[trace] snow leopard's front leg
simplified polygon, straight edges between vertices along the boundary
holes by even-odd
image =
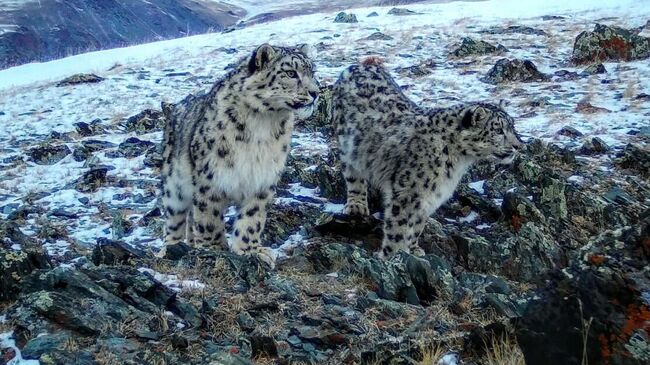
[[[346,183],[347,199],[344,210],[344,213],[348,215],[366,216],[370,215],[367,200],[367,181],[359,176],[359,173],[352,167],[348,164],[345,164],[344,172],[343,172]]]
[[[377,254],[380,259],[389,258],[398,251],[404,251],[421,257],[424,253],[418,244],[418,239],[424,227],[427,216],[426,212],[422,205],[422,197],[413,192],[409,194],[391,194],[386,200],[384,214],[384,236],[381,249]]]
[[[210,177],[210,174],[206,174],[201,171],[195,171],[193,177],[193,184],[195,188],[192,204],[193,208],[191,216],[193,245],[196,247],[215,247],[221,249],[227,248],[227,243],[225,235],[225,225],[223,212],[229,205],[224,193],[218,190]]]
[[[255,255],[267,263],[273,268],[275,267],[275,253],[268,247],[262,246],[261,235],[264,229],[266,221],[267,209],[274,196],[274,189],[270,188],[251,197],[244,201],[241,206],[234,226],[233,237],[233,242],[230,249],[235,253],[241,255]]]

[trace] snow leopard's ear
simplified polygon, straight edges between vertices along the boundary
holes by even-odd
[[[317,56],[317,52],[316,48],[309,44],[304,43],[306,44],[300,44],[296,46],[296,49],[312,60],[316,58]]]
[[[259,46],[253,53],[251,58],[249,62],[249,70],[251,74],[259,70],[264,68],[272,61],[276,54],[275,48],[270,45],[265,43]]]
[[[462,121],[462,125],[464,128],[468,128],[477,126],[483,124],[488,120],[490,115],[490,111],[482,106],[479,105],[475,107],[468,110],[463,117]]]

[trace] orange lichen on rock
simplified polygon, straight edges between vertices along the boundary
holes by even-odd
[[[511,219],[511,223],[515,232],[518,232],[521,228],[523,224],[523,219],[521,216],[517,215],[513,215]]]
[[[603,264],[606,260],[606,258],[604,255],[600,254],[594,254],[590,256],[589,255],[588,262],[592,265],[599,266]]]
[[[629,45],[626,41],[618,37],[614,37],[609,40],[604,42],[601,42],[601,46],[606,49],[610,50],[616,53],[617,56],[622,59],[626,59],[630,56],[628,55],[629,51]]]
[[[626,321],[622,330],[622,333],[626,336],[625,341],[626,340],[633,335],[636,330],[643,329],[646,333],[646,334],[650,335],[650,310],[647,306],[643,305],[628,305],[627,312]]]

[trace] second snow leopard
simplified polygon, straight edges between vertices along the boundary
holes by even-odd
[[[347,188],[347,200],[344,212],[351,215],[368,215],[367,193],[368,183],[380,189],[384,198],[384,237],[379,257],[388,257],[401,250],[419,255],[423,254],[417,242],[428,217],[453,194],[461,178],[473,163],[480,160],[490,160],[500,163],[511,163],[522,144],[514,128],[513,120],[500,106],[484,103],[476,103],[436,109],[421,108],[406,97],[391,76],[379,65],[368,62],[367,64],[353,65],[343,72],[333,88],[332,116],[338,137]]]
[[[215,84],[207,94],[197,97],[191,96],[171,107],[163,106],[168,123],[165,127],[162,171],[163,187],[163,204],[166,217],[165,246],[177,243],[186,239],[196,246],[214,245],[227,247],[224,218],[225,210],[231,205],[237,205],[239,209],[232,233],[233,239],[229,249],[240,255],[256,255],[273,266],[275,257],[269,248],[262,246],[261,235],[265,225],[267,205],[273,200],[274,189],[289,152],[294,118],[310,116],[320,91],[314,76],[314,65],[308,57],[306,48],[277,47],[264,44],[256,49],[252,54],[239,62],[231,72]]]

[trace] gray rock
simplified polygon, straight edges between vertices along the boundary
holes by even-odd
[[[537,197],[537,199],[540,209],[548,216],[557,219],[566,219],[568,215],[566,197],[565,193],[566,183],[557,179],[545,175],[540,182],[540,192]]]
[[[357,18],[355,14],[348,14],[344,12],[339,12],[334,20],[335,23],[356,23],[358,22]]]
[[[408,9],[400,8],[393,8],[389,10],[390,11],[386,14],[400,16],[411,15],[415,15],[419,13],[412,11]]]
[[[528,60],[521,60],[517,59],[511,60],[505,58],[497,61],[495,65],[481,80],[481,81],[492,84],[499,84],[509,82],[529,82],[546,81],[550,80],[550,76],[540,72],[532,62]]]
[[[252,358],[257,358],[261,357],[268,358],[278,358],[278,350],[275,342],[273,338],[268,336],[250,336],[249,340],[251,344]]]
[[[81,178],[74,184],[76,190],[81,192],[88,193],[97,191],[106,181],[106,176],[109,169],[106,167],[96,167],[98,168],[93,168],[85,172]]]
[[[129,118],[127,120],[124,124],[126,132],[135,132],[138,134],[142,134],[160,131],[165,127],[166,120],[162,112],[157,110],[147,109],[140,113]]]
[[[0,247],[0,275],[3,279],[0,282],[0,302],[3,302],[17,299],[21,290],[21,285],[22,279],[37,270],[46,269],[50,267],[50,263],[46,255],[42,252],[24,249],[19,251],[13,250],[6,250]]]
[[[366,16],[369,17],[377,17],[380,15],[376,12],[374,11],[370,13]]]
[[[492,34],[519,34],[534,35],[543,36],[548,34],[541,29],[537,29],[530,27],[526,26],[512,25],[514,26],[502,27],[496,27],[489,29],[480,31],[479,33]]]
[[[151,149],[155,148],[156,145],[152,142],[144,140],[141,140],[135,137],[130,137],[119,145],[118,150],[110,153],[106,153],[107,157],[115,158],[120,157],[133,158],[144,154]]]
[[[393,37],[390,36],[382,33],[380,32],[376,32],[367,37],[360,39],[360,41],[367,41],[386,40],[393,40]]]
[[[80,84],[93,83],[98,83],[105,80],[105,79],[96,75],[92,74],[76,74],[69,77],[57,83],[56,87],[71,86]]]
[[[648,290],[650,283],[648,276],[642,273],[650,262],[650,251],[647,244],[650,236],[650,220],[647,218],[636,225],[625,229],[605,232],[585,246],[574,256],[570,266],[562,271],[553,271],[545,279],[547,284],[528,305],[523,316],[517,323],[517,338],[528,364],[535,365],[560,363],[582,365],[586,354],[590,364],[637,365],[650,362],[648,347],[650,339],[647,329],[650,322],[650,307],[648,303]]]
[[[432,73],[433,71],[432,69],[437,65],[431,60],[417,65],[398,68],[395,70],[399,75],[415,78],[426,76]]]
[[[24,359],[29,360],[38,360],[43,354],[53,352],[63,347],[67,341],[68,341],[72,338],[72,334],[68,331],[62,331],[56,333],[41,335],[30,340],[21,351]]]
[[[144,252],[121,241],[110,240],[105,238],[99,238],[95,247],[92,253],[92,260],[95,265],[105,264],[106,265],[119,265],[132,263],[132,260],[141,258],[145,256]]]
[[[624,150],[617,154],[616,164],[622,168],[638,171],[642,176],[650,176],[650,151],[646,148],[642,148],[632,144],[627,144]]]
[[[570,137],[574,138],[583,136],[583,133],[579,131],[573,127],[569,126],[565,126],[556,133],[559,135]]]
[[[609,152],[610,148],[605,141],[598,137],[594,137],[586,141],[585,141],[580,150],[581,154],[590,155],[603,154]]]
[[[72,152],[67,145],[63,144],[57,145],[47,144],[45,145],[33,148],[29,151],[29,155],[32,160],[36,163],[40,165],[51,165],[55,164],[60,161]]]
[[[586,76],[590,75],[603,74],[607,73],[606,69],[602,63],[594,63],[585,68],[581,73],[581,75]]]
[[[533,222],[527,222],[518,227],[516,236],[497,230],[490,231],[487,237],[467,233],[453,237],[457,247],[462,265],[468,270],[476,272],[487,272],[497,274],[513,280],[528,282],[533,281],[549,270],[561,266],[563,262],[563,251],[547,228]]]
[[[465,272],[459,275],[458,280],[458,284],[465,288],[469,289],[474,292],[481,292],[508,295],[512,292],[508,284],[502,279],[496,276],[483,274],[479,273]]]
[[[506,52],[507,50],[504,46],[500,45],[495,46],[487,42],[480,40],[477,41],[469,37],[465,37],[459,46],[451,52],[451,55],[455,57],[464,57],[477,55],[481,55]]]
[[[507,192],[504,197],[501,209],[506,220],[516,227],[528,221],[540,223],[546,223],[546,220],[544,216],[531,200],[521,194],[514,192]]]
[[[574,43],[572,59],[575,64],[595,63],[607,61],[627,61],[643,59],[650,57],[650,38],[640,36],[634,32],[629,30],[617,27],[600,24],[596,24],[593,31],[584,31],[578,35]]]

